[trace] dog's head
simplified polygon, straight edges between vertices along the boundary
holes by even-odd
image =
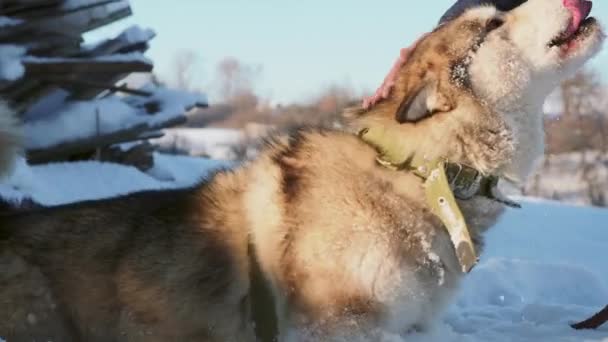
[[[596,20],[588,17],[591,7],[591,2],[579,0],[530,0],[510,12],[501,12],[490,6],[481,6],[467,11],[457,18],[439,27],[420,41],[401,70],[391,98],[368,111],[361,110],[349,113],[356,127],[379,125],[394,133],[396,139],[403,139],[412,149],[431,158],[442,157],[469,164],[486,173],[499,173],[515,179],[525,178],[530,172],[535,161],[543,153],[542,105],[549,93],[599,51],[604,36]]]
[[[468,71],[471,87],[477,96],[499,110],[510,111],[522,104],[529,105],[538,105],[564,79],[572,75],[588,60],[599,51],[603,35],[595,18],[589,16],[593,4],[588,0],[530,0],[508,13],[501,13],[489,8],[482,8],[471,11],[460,19],[466,21],[466,17],[475,17],[481,26],[486,16],[484,33],[477,33],[483,40],[476,52],[472,54]]]

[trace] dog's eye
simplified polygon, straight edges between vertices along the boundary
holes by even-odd
[[[487,23],[486,30],[489,32],[494,30],[500,27],[504,24],[504,20],[503,20],[499,18],[493,18]]]

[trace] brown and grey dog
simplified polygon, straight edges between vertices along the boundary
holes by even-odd
[[[257,159],[235,170],[219,172],[209,181],[187,190],[141,193],[108,200],[89,202],[0,217],[0,235],[4,238],[3,250],[9,250],[41,269],[72,341],[254,341],[257,337],[252,323],[271,324],[263,321],[277,315],[278,341],[380,341],[382,332],[405,334],[414,328],[427,326],[450,300],[462,276],[448,232],[427,207],[421,180],[411,173],[384,168],[376,162],[377,152],[350,132],[302,129],[273,139]],[[381,125],[414,151],[473,166],[479,171],[517,181],[526,180],[543,150],[542,105],[549,92],[598,52],[604,35],[592,17],[574,26],[577,9],[564,7],[561,0],[531,0],[511,12],[502,14],[492,7],[475,8],[441,27],[421,41],[402,70],[392,98],[368,111],[350,111],[352,129]],[[476,244],[482,244],[482,233],[496,221],[503,205],[481,197],[459,202]],[[12,150],[14,140],[2,132],[0,148]],[[18,329],[0,332],[13,341],[21,341]],[[258,289],[269,288],[268,296]]]

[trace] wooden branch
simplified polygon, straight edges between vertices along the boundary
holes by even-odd
[[[36,76],[54,74],[79,73],[82,74],[115,74],[139,72],[150,72],[154,68],[151,64],[145,61],[135,60],[124,61],[118,60],[102,60],[80,59],[75,58],[71,59],[58,59],[26,59],[22,62],[26,69],[26,76]]]
[[[65,16],[76,13],[93,9],[98,7],[107,5],[113,3],[120,2],[123,0],[104,0],[93,3],[86,4],[69,9],[63,9],[57,5],[58,1],[50,1],[48,5],[44,6],[32,7],[27,8],[23,7],[17,11],[13,10],[13,12],[8,15],[14,15],[20,11],[20,17],[25,17],[29,19],[36,19],[41,18],[48,19]]]
[[[126,150],[124,150],[117,146],[111,146],[100,150],[100,154],[96,159],[100,161],[117,163],[119,164],[132,166],[144,172],[148,170],[154,166],[154,148],[151,144],[144,142],[136,145]]]
[[[590,318],[584,321],[571,325],[574,329],[578,330],[593,329],[597,329],[608,321],[608,304],[606,307],[596,314]]]
[[[209,106],[209,104],[205,102],[196,102],[193,107],[188,109],[188,111],[194,108],[203,109],[208,108]]]
[[[38,149],[34,149],[27,151],[27,158],[29,163],[34,164],[39,164],[52,161],[67,160],[72,156],[94,150],[98,148],[114,144],[135,141],[139,135],[149,129],[148,125],[144,123],[130,128],[99,136],[81,139],[59,144],[48,148]]]
[[[172,127],[183,123],[187,120],[183,115],[152,126],[146,123],[139,124],[129,128],[98,136],[80,139],[67,142],[46,148],[27,150],[27,156],[28,162],[32,164],[41,164],[56,161],[67,160],[73,156],[96,150],[94,149],[105,147],[111,145],[155,138],[159,136],[158,130],[163,128]]]
[[[91,31],[96,29],[107,25],[130,16],[132,15],[132,11],[130,7],[127,7],[116,10],[105,17],[93,20],[88,23],[86,27],[82,33]]]
[[[20,3],[10,6],[6,7],[1,10],[2,15],[8,16],[21,15],[25,12],[40,10],[46,10],[55,8],[59,6],[64,0],[39,0],[37,1],[29,1],[25,3]]]
[[[160,131],[154,130],[156,131],[151,131],[145,132],[138,136],[138,138],[142,140],[155,139],[163,137],[166,134],[162,131]]]
[[[95,98],[106,91],[104,89],[96,88],[70,87],[72,88],[70,90],[71,94],[68,100],[73,101],[80,101]],[[100,83],[111,84],[115,84],[126,77],[128,73],[123,74],[108,74],[110,75],[102,74],[88,75],[90,79]],[[109,91],[107,94],[112,95]]]
[[[177,126],[183,124],[187,122],[187,118],[183,115],[180,115],[180,116],[173,118],[158,124],[154,125],[151,126],[151,129],[158,130],[171,127]]]
[[[95,57],[107,55],[118,54],[123,54],[137,52],[142,53],[146,51],[150,47],[146,42],[130,43],[120,39],[112,39],[101,43],[92,49],[88,51],[84,51],[79,55],[74,57]]]
[[[50,77],[48,78],[43,78],[43,80],[61,85],[69,85],[85,87],[94,88],[111,91],[112,92],[119,92],[139,96],[145,97],[149,97],[153,95],[151,92],[135,89],[130,88],[125,85],[118,85],[103,83],[104,82],[86,81],[81,79],[71,78],[56,78]]]
[[[65,10],[61,10],[51,14],[52,15],[42,15],[47,18],[57,17],[61,17],[76,13],[93,9],[98,7],[105,6],[110,4],[119,2],[123,2],[123,0],[104,0],[92,3],[91,3]]]
[[[6,27],[0,32],[0,39],[16,40],[13,37],[23,36],[31,40],[33,32],[47,32],[60,31],[67,35],[78,35],[109,24],[132,15],[132,11],[128,4],[124,7],[110,12],[105,16],[100,18],[93,18],[87,23],[83,27],[75,28],[71,25],[67,25],[64,30],[60,27],[53,28],[44,25],[44,23],[55,18],[59,18],[80,12],[94,9],[94,8],[122,1],[123,0],[106,0],[95,3],[89,4],[66,10],[62,9],[58,6],[50,8],[44,7],[19,15],[19,19],[27,19],[22,24]]]
[[[77,57],[93,57],[106,55],[131,53],[134,52],[144,53],[149,47],[148,42],[156,36],[152,35],[147,41],[141,41],[133,42],[128,40],[124,35],[125,31],[113,39],[109,39],[98,44],[92,49],[83,52]]]
[[[24,82],[18,82],[15,87],[12,87],[3,92],[2,96],[6,99],[10,100],[14,109],[18,112],[26,111],[29,107],[36,103],[57,88],[56,86],[51,86],[47,83],[36,80],[27,80]]]
[[[16,39],[12,39],[11,43],[18,43],[27,49],[29,55],[41,55],[53,57],[60,56],[70,56],[79,52],[81,48],[82,39],[54,33],[49,33],[37,38],[33,38],[29,35],[21,43]]]

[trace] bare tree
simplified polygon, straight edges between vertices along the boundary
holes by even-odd
[[[598,77],[598,73],[590,69],[585,69],[561,84],[560,92],[563,108],[562,114],[556,117],[549,117],[545,122],[547,141],[547,150],[548,154],[574,153],[580,157],[576,166],[577,173],[583,186],[583,194],[589,204],[596,206],[608,206],[607,200],[605,196],[608,184],[602,174],[605,170],[608,147],[608,128],[606,119],[608,102],[604,98],[606,91]],[[534,191],[533,184],[528,184],[528,190]],[[536,193],[534,194],[541,196],[544,194]],[[544,170],[548,170],[547,165]]]
[[[197,64],[199,60],[199,57],[197,53],[191,50],[180,50],[174,57],[174,67],[173,86],[179,89],[190,91],[194,91],[197,90],[195,84],[195,77],[197,74]]]
[[[261,75],[263,68],[259,65],[251,65],[245,64],[233,57],[226,57],[216,66],[215,87],[218,91],[221,100],[228,102],[234,102],[240,98],[245,98],[246,101],[251,101],[254,97],[257,103],[257,97],[254,93],[254,86]]]
[[[586,184],[588,198],[591,204],[597,206],[606,206],[606,201],[601,180],[598,174],[598,168],[603,166],[604,156],[602,152],[606,150],[606,140],[604,136],[605,130],[603,117],[597,107],[602,95],[601,86],[596,74],[588,70],[583,70],[562,84],[562,94],[564,101],[564,115],[575,119],[577,123],[576,131],[578,136],[578,149],[581,154],[580,167],[582,180]]]

